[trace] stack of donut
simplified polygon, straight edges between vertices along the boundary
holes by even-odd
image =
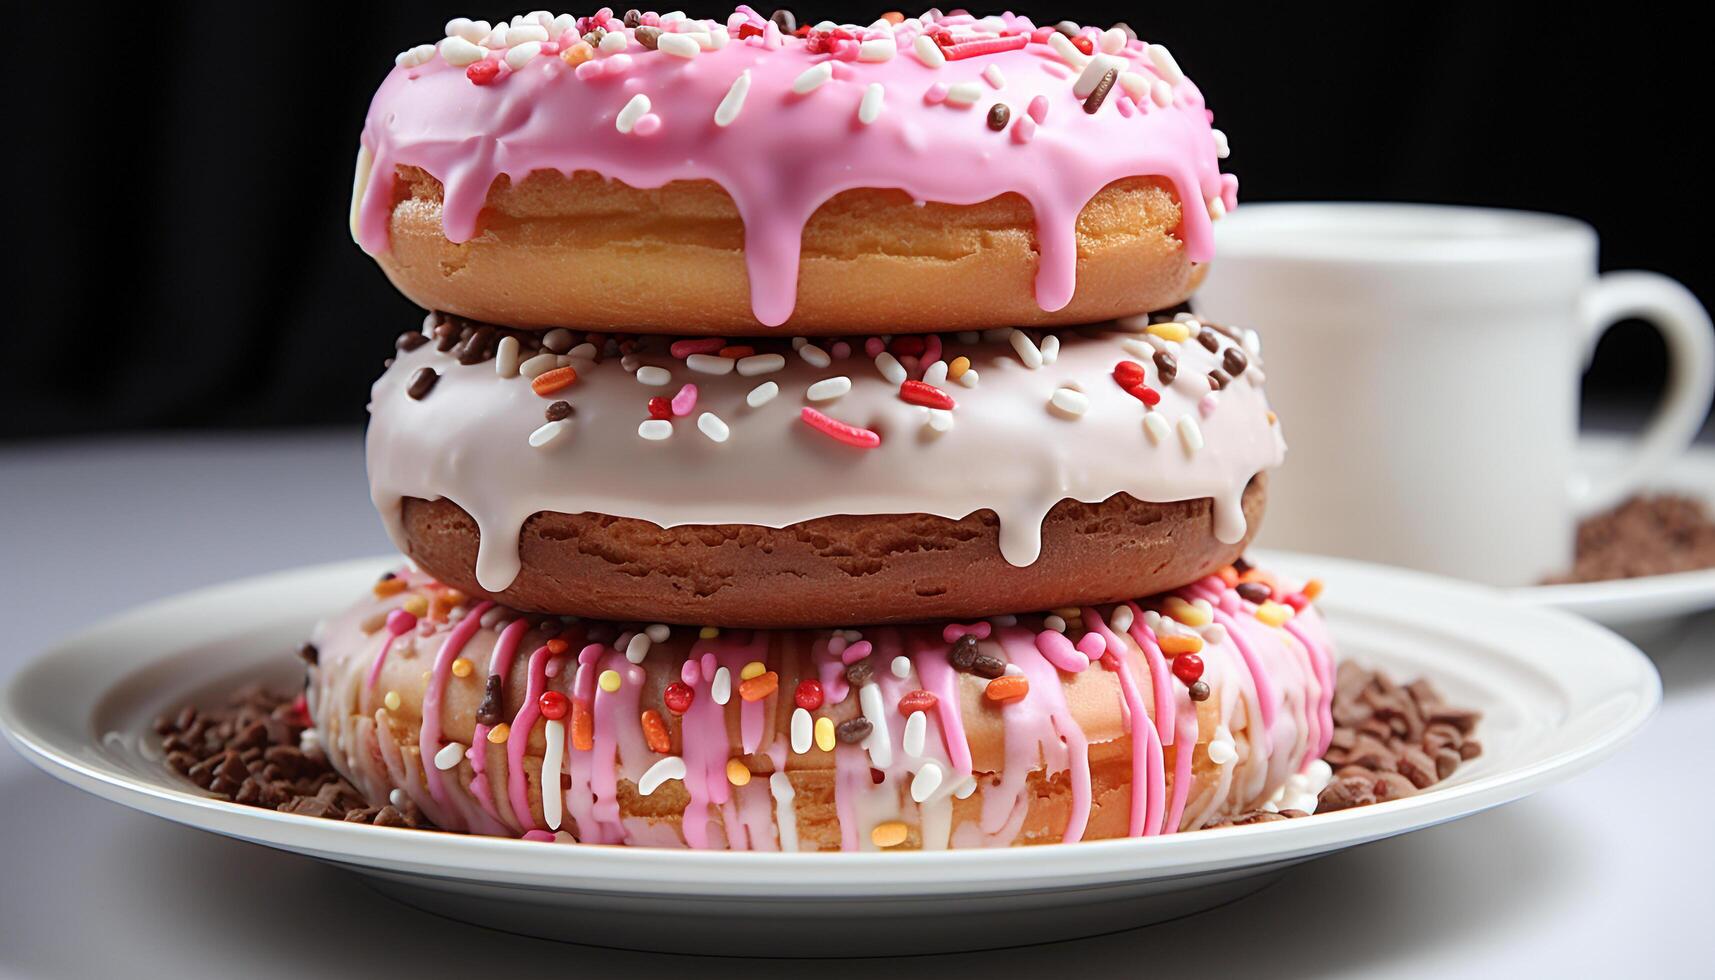
[[[1211,254],[1210,224],[1234,204],[1236,181],[1219,170],[1226,142],[1170,53],[1124,28],[1039,27],[1016,15],[890,14],[868,26],[805,23],[741,6],[722,22],[635,11],[448,22],[445,39],[404,51],[375,97],[362,135],[352,207],[353,234],[406,296],[432,312],[406,334],[371,396],[368,461],[373,499],[408,563],[316,633],[307,703],[328,756],[374,804],[413,805],[441,829],[574,842],[770,850],[858,850],[1008,845],[1183,832],[1253,811],[1313,808],[1331,732],[1332,655],[1310,583],[1287,581],[1242,560],[1285,445],[1265,399],[1257,334],[1196,319],[1186,304]]]

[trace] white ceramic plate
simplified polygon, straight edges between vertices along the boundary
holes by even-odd
[[[1429,675],[1457,703],[1482,709],[1484,754],[1439,788],[1406,800],[1298,820],[1164,837],[974,852],[830,854],[747,854],[557,845],[360,826],[249,808],[209,799],[160,765],[149,725],[155,716],[188,700],[210,702],[240,681],[262,676],[289,685],[297,675],[290,654],[317,616],[343,606],[393,560],[381,559],[307,568],[205,590],[133,611],[66,641],[16,674],[0,705],[0,724],[21,753],[46,771],[91,793],[171,820],[351,867],[387,894],[432,911],[513,931],[616,947],[804,956],[896,953],[995,947],[1098,934],[1205,909],[1248,893],[1296,862],[1501,805],[1587,768],[1614,751],[1645,722],[1659,702],[1659,680],[1648,659],[1615,635],[1572,616],[1509,602],[1495,593],[1417,574],[1328,559],[1281,555],[1270,563],[1327,581],[1324,605],[1344,655],[1408,676]]]
[[[1649,629],[1707,609],[1715,609],[1715,569],[1601,582],[1515,588],[1510,593],[1527,603],[1572,612],[1608,626],[1626,629],[1631,636],[1645,635]],[[1694,446],[1648,486],[1651,492],[1674,492],[1704,500],[1715,510],[1715,447]],[[1582,467],[1598,470],[1625,455],[1631,440],[1612,436],[1587,436],[1580,440],[1578,455]]]

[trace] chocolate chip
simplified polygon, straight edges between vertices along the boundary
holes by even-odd
[[[563,401],[555,401],[545,409],[545,419],[550,422],[560,421],[570,417],[573,413],[573,408],[569,402]]]
[[[1156,351],[1153,356],[1153,360],[1158,372],[1160,385],[1165,387],[1171,384],[1176,376],[1178,367],[1176,358],[1170,353],[1166,351]]]
[[[1010,109],[1006,104],[998,102],[991,106],[987,116],[987,125],[991,130],[1000,131],[1005,130],[1010,118]]]
[[[972,634],[963,634],[955,641],[949,655],[949,662],[958,670],[967,671],[971,669],[977,654],[977,639]]]
[[[432,368],[422,367],[414,373],[407,387],[407,395],[414,400],[420,400],[432,391],[439,379],[438,373]]]
[[[1217,352],[1220,347],[1220,334],[1205,325],[1199,331],[1197,337],[1199,343],[1212,353]]]
[[[583,35],[581,39],[593,47],[598,46],[601,42],[606,33],[605,29],[600,27],[596,27]]]
[[[499,674],[491,674],[486,678],[484,698],[480,703],[475,716],[477,723],[492,727],[499,724],[504,720],[503,705],[504,698],[503,679]]]
[[[656,50],[659,38],[662,32],[659,28],[645,25],[637,27],[634,32],[635,38],[645,49]]]
[[[1241,599],[1258,604],[1266,601],[1272,596],[1272,591],[1269,586],[1260,582],[1244,582],[1236,586],[1235,590]]]
[[[1209,372],[1208,377],[1210,383],[1213,390],[1222,390],[1231,382],[1231,378],[1220,369],[1216,369]]]
[[[971,669],[977,676],[987,679],[994,679],[1003,676],[1006,672],[1006,665],[1004,661],[993,655],[978,653],[973,660]]]
[[[865,657],[847,666],[844,673],[849,684],[854,687],[860,687],[870,682],[874,675],[874,668],[869,658]]]
[[[1223,355],[1223,366],[1228,373],[1236,377],[1244,373],[1248,366],[1248,358],[1242,349],[1235,346],[1227,349]]]
[[[1089,114],[1093,114],[1097,112],[1108,96],[1118,76],[1118,68],[1109,68],[1098,81],[1095,88],[1090,92],[1083,105],[1084,111]]]
[[[319,652],[317,647],[313,643],[306,642],[300,646],[298,653],[299,658],[309,665],[316,665],[319,660]]]
[[[400,334],[396,340],[395,345],[397,350],[410,352],[427,343],[429,338],[420,332],[416,331],[407,331]]]
[[[1188,693],[1191,700],[1195,702],[1202,702],[1208,700],[1212,692],[1206,681],[1199,680],[1192,683],[1188,689]]]
[[[622,22],[625,27],[630,28],[635,28],[641,25],[641,12],[636,9],[629,9],[624,13]]]
[[[798,23],[795,15],[790,9],[777,9],[771,14],[769,19],[775,24],[782,34],[789,35],[796,33]]]
[[[854,744],[862,741],[867,738],[873,729],[872,723],[866,718],[859,716],[847,720],[838,724],[835,729],[836,737],[840,743]]]

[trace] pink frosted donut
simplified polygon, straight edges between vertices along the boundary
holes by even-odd
[[[1333,654],[1320,618],[1300,587],[1253,569],[1244,573],[1249,599],[1227,584],[1239,575],[1230,568],[1163,597],[971,622],[851,630],[727,631],[538,616],[458,595],[421,573],[405,572],[378,582],[373,594],[318,628],[307,696],[318,740],[334,764],[373,804],[409,800],[441,829],[517,837],[556,834],[587,843],[791,851],[1000,846],[1163,834],[1198,828],[1260,807],[1311,811],[1329,771],[1320,760],[1332,737]]]
[[[1218,169],[1226,145],[1196,89],[1166,50],[1114,29],[1063,34],[1020,17],[928,14],[864,27],[819,25],[798,38],[742,6],[723,23],[656,16],[522,17],[498,26],[455,19],[442,42],[406,50],[374,98],[361,138],[352,211],[353,235],[406,295],[421,305],[493,323],[672,333],[743,333],[783,325],[795,333],[888,332],[1087,322],[1173,307],[1187,299],[1212,253],[1210,222],[1235,204],[1236,180]]]

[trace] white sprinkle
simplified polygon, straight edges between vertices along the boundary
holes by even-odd
[[[944,772],[940,765],[933,761],[927,761],[914,776],[911,784],[910,791],[913,800],[920,804],[930,799],[940,787],[944,779]]]
[[[439,50],[443,58],[447,63],[456,67],[464,67],[482,60],[488,56],[488,49],[462,36],[450,36],[440,43]]]
[[[906,755],[913,758],[918,758],[922,756],[926,739],[927,711],[915,711],[907,718],[902,738],[902,747]]]
[[[1124,50],[1128,39],[1124,31],[1117,26],[1103,31],[1098,40],[1099,50],[1107,54],[1117,54]]]
[[[1216,765],[1226,765],[1235,761],[1237,757],[1236,749],[1232,741],[1222,740],[1213,740],[1207,746],[1208,759]]]
[[[671,380],[671,373],[665,368],[653,365],[646,365],[638,368],[635,374],[636,380],[640,383],[648,386],[657,387],[667,385]]]
[[[717,705],[725,705],[730,701],[732,685],[730,669],[722,665],[716,671],[711,683],[711,697]]]
[[[716,24],[711,26],[706,35],[698,34],[697,39],[700,46],[707,50],[719,50],[725,47],[730,39],[729,30],[722,25]]]
[[[1174,57],[1166,47],[1160,44],[1150,44],[1147,49],[1150,59],[1156,70],[1169,84],[1175,85],[1184,80],[1184,76]]]
[[[559,439],[570,427],[570,421],[563,419],[548,422],[533,431],[528,438],[529,445],[534,448],[545,448]]]
[[[643,796],[649,796],[663,783],[669,780],[683,780],[687,772],[686,764],[682,758],[677,756],[669,756],[659,760],[642,775],[637,784],[637,792]]]
[[[1006,665],[1005,673],[1009,676],[1023,676],[1023,670],[1020,666],[1014,663],[1010,663]]]
[[[538,23],[516,25],[507,29],[505,33],[505,44],[509,47],[517,46],[529,42],[545,42],[549,40],[547,29]]]
[[[533,379],[557,366],[558,356],[551,353],[542,353],[533,356],[519,365],[519,373],[526,378]]]
[[[1061,344],[1057,335],[1049,334],[1043,338],[1039,348],[1044,366],[1056,363]]]
[[[831,356],[824,350],[815,344],[807,343],[798,348],[798,352],[803,360],[817,368],[827,368],[831,363]]]
[[[1225,216],[1226,210],[1224,203],[1221,197],[1217,195],[1210,198],[1207,203],[1207,210],[1211,220],[1219,220]]]
[[[644,631],[651,641],[657,643],[665,642],[671,636],[671,627],[666,624],[650,624]]]
[[[553,351],[569,350],[573,339],[571,332],[563,328],[556,328],[546,332],[541,339],[543,349]]]
[[[651,111],[651,101],[647,95],[639,93],[632,97],[621,110],[615,120],[615,126],[618,132],[625,134],[630,133],[638,120]]]
[[[858,120],[865,125],[872,123],[879,115],[884,104],[885,92],[884,86],[878,82],[868,84],[858,109]]]
[[[795,793],[789,776],[785,771],[776,771],[769,776],[769,788],[775,802],[775,820],[778,830],[779,845],[782,852],[791,853],[799,850],[799,842],[794,804]]]
[[[961,82],[953,85],[948,88],[945,98],[947,104],[955,106],[969,106],[980,100],[983,94],[983,88],[976,82]]]
[[[1230,154],[1230,147],[1227,135],[1221,129],[1212,129],[1212,134],[1217,150],[1217,157],[1221,159],[1226,159]]]
[[[999,90],[1005,87],[1005,77],[998,65],[991,64],[983,70],[982,76],[994,89]]]
[[[1077,69],[1082,69],[1089,57],[1083,54],[1065,35],[1056,31],[1048,35],[1048,44],[1058,58],[1070,67]]]
[[[626,659],[633,664],[641,664],[647,656],[654,641],[646,632],[641,632],[632,636],[626,647],[625,652]]]
[[[598,350],[593,343],[585,342],[572,348],[566,355],[568,358],[579,359],[584,359],[593,361],[598,355]]]
[[[966,799],[974,793],[977,787],[977,782],[974,775],[965,777],[953,791],[953,795],[960,800]]]
[[[1185,415],[1180,418],[1177,426],[1180,439],[1187,453],[1191,454],[1204,447],[1204,440],[1195,418],[1189,415]]]
[[[965,387],[970,388],[977,388],[979,381],[979,372],[973,368],[965,371],[958,379],[959,383]]]
[[[924,65],[932,69],[938,69],[944,66],[946,58],[940,48],[928,34],[919,34],[913,43],[913,52]]]
[[[472,43],[477,43],[492,30],[492,26],[486,21],[475,21],[462,17],[457,17],[448,21],[445,27],[445,36],[449,38],[457,37]]]
[[[537,41],[529,41],[510,48],[505,55],[505,61],[508,67],[515,71],[523,69],[527,63],[541,53],[542,45]]]
[[[1164,108],[1172,104],[1173,98],[1173,89],[1165,80],[1155,79],[1150,88],[1150,97],[1157,105]]]
[[[686,366],[695,372],[718,376],[726,375],[733,371],[736,363],[733,359],[716,355],[704,354],[692,354],[686,358]]]
[[[860,706],[864,717],[872,723],[873,728],[870,734],[863,742],[870,754],[872,763],[876,768],[885,770],[891,766],[893,760],[889,721],[882,700],[881,685],[872,683],[862,687],[859,693]]]
[[[757,408],[770,402],[778,395],[779,389],[775,382],[770,381],[758,386],[749,392],[746,397],[746,402],[749,407]]]
[[[903,383],[908,377],[907,372],[894,355],[885,350],[875,357],[874,362],[878,370],[889,383],[896,385]]]
[[[1170,437],[1171,431],[1169,426],[1163,419],[1160,414],[1152,411],[1145,414],[1143,418],[1143,426],[1152,443],[1159,445]]]
[[[627,353],[621,357],[620,361],[622,369],[629,373],[635,373],[641,364],[641,359],[636,353]]]
[[[809,342],[807,337],[800,336],[796,336],[792,338],[791,343],[793,350],[796,351],[800,349]]]
[[[697,421],[697,427],[707,438],[716,443],[723,443],[727,441],[730,435],[730,427],[716,415],[712,413],[705,412],[700,415]]]
[[[1011,345],[1025,365],[1032,370],[1040,368],[1043,363],[1043,357],[1039,348],[1024,331],[1014,328],[1010,333],[1008,338]]]
[[[821,62],[802,72],[793,82],[791,88],[794,93],[800,95],[810,94],[831,79],[833,72],[832,62]]]
[[[775,353],[753,355],[739,359],[736,363],[736,371],[740,376],[752,377],[776,372],[783,369],[785,365],[785,359],[783,355]]]
[[[1132,71],[1125,71],[1120,74],[1118,82],[1123,91],[1139,102],[1148,97],[1151,79],[1138,72]]]
[[[1123,349],[1134,356],[1144,360],[1151,359],[1157,349],[1144,339],[1132,337],[1123,339],[1120,344]]]
[[[541,774],[555,773],[555,784],[558,789],[558,774],[562,769],[565,740],[564,722],[550,718],[545,725],[545,748],[543,756]],[[564,794],[560,792],[542,792],[542,801],[544,817],[550,830],[558,830],[562,822]]]
[[[466,747],[458,742],[449,742],[436,753],[433,760],[437,770],[446,771],[455,768],[463,757]]]
[[[935,386],[941,386],[946,380],[949,368],[946,360],[937,360],[926,367],[923,372],[922,379],[925,383]]]
[[[812,401],[826,401],[840,397],[849,392],[851,388],[851,382],[848,376],[838,376],[824,379],[813,384],[806,390],[806,398]]]
[[[661,53],[685,59],[693,59],[699,54],[701,49],[696,40],[685,34],[663,33],[658,37],[657,48]]]
[[[1064,634],[1067,628],[1067,624],[1063,618],[1056,614],[1050,614],[1044,617],[1044,628]]]
[[[1115,608],[1109,619],[1109,624],[1116,633],[1123,633],[1129,630],[1134,620],[1134,615],[1129,605],[1120,605]]]
[[[927,409],[927,423],[932,430],[943,433],[951,430],[954,425],[954,418],[952,413],[944,409]]]
[[[890,664],[890,668],[895,677],[902,679],[906,678],[910,675],[912,668],[912,661],[907,657],[902,655],[894,657]]]
[[[860,42],[858,54],[858,60],[862,62],[886,62],[892,60],[897,52],[897,44],[890,33],[890,35],[872,38]]]
[[[495,363],[497,374],[503,378],[515,377],[519,374],[520,362],[519,358],[520,350],[519,343],[515,337],[509,335],[503,337],[497,345]]]
[[[738,116],[742,109],[751,84],[751,77],[749,69],[744,69],[734,81],[716,109],[714,119],[716,125],[723,128],[731,124]]]
[[[404,808],[409,799],[406,793],[401,789],[395,788],[389,792],[388,798],[391,805],[400,809]]]
[[[663,419],[649,419],[639,425],[638,434],[641,438],[651,441],[661,441],[670,438],[673,431],[671,422]]]
[[[1087,98],[1098,86],[1104,75],[1110,70],[1123,71],[1128,63],[1124,60],[1109,54],[1097,54],[1091,58],[1078,77],[1073,86],[1073,95],[1080,99]]]
[[[600,51],[610,54],[624,51],[628,45],[627,35],[622,31],[610,31],[604,35],[598,45]]]
[[[813,720],[811,714],[805,708],[799,707],[794,710],[791,720],[790,729],[791,748],[795,754],[805,754],[811,749],[813,737]]]

